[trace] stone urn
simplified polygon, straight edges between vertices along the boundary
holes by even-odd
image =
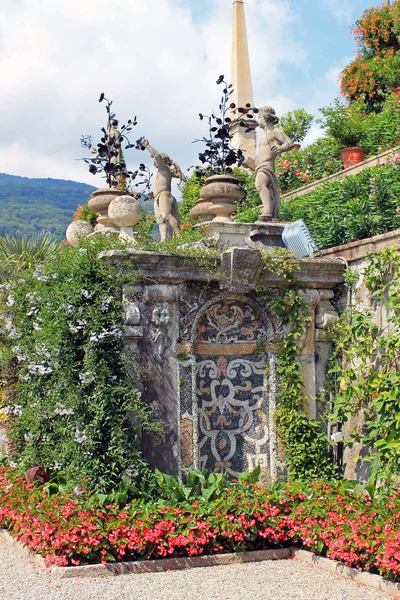
[[[215,215],[212,222],[233,222],[232,215],[236,209],[234,202],[243,199],[246,194],[245,189],[240,186],[237,178],[230,174],[226,173],[211,176],[206,179],[205,184],[201,191],[201,199],[210,203],[208,210],[208,214]]]
[[[120,228],[120,237],[134,240],[134,235],[132,227],[138,223],[141,217],[143,210],[138,199],[129,195],[121,195],[123,196],[116,197],[112,200],[108,208],[108,215],[112,224]]]
[[[127,195],[125,191],[115,188],[103,188],[94,191],[91,196],[88,202],[88,207],[93,211],[97,213],[97,218],[95,231],[104,230],[104,228],[117,230],[117,229],[110,219],[108,213],[108,209],[110,204],[114,198]]]
[[[202,192],[205,188],[203,187],[200,193],[200,197],[193,208],[190,210],[190,214],[191,218],[199,223],[208,222],[215,217],[209,211],[210,207],[214,204],[209,200],[202,197]]]
[[[93,233],[94,229],[92,225],[86,221],[82,220],[78,220],[71,223],[68,227],[66,231],[66,236],[67,240],[71,246],[76,247],[78,246],[80,241],[88,236]]]

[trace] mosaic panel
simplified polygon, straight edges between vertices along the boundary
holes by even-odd
[[[210,356],[205,357],[197,356],[196,361],[196,386],[197,390],[199,438],[198,445],[200,468],[215,471],[226,472],[233,476],[238,472],[247,471],[254,467],[252,457],[268,454],[269,437],[268,432],[268,397],[264,386],[265,366],[263,357],[236,356],[238,357]]]

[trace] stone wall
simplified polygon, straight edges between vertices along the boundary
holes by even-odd
[[[277,401],[278,382],[276,372],[278,343],[289,331],[280,319],[272,317],[267,300],[261,305],[253,288],[262,267],[260,251],[234,248],[201,266],[195,259],[160,254],[129,251],[112,251],[101,254],[129,276],[134,270],[136,283],[124,286],[126,352],[136,357],[140,365],[138,373],[144,399],[153,406],[155,414],[163,424],[164,440],[156,444],[149,436],[143,435],[143,450],[146,459],[161,470],[182,477],[186,469],[203,469],[226,472],[232,476],[260,465],[265,475],[274,479],[284,473],[285,466],[280,457],[273,416]],[[316,416],[316,395],[324,386],[326,365],[330,342],[323,330],[335,315],[331,303],[335,288],[342,283],[344,267],[342,261],[314,259],[298,260],[299,270],[296,274],[303,284],[303,292],[311,317],[301,352],[302,366],[310,418]],[[288,283],[283,278],[272,273],[261,281],[271,300],[280,288]]]

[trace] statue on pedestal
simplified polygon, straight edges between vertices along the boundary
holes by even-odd
[[[269,106],[260,107],[258,116],[259,126],[264,130],[264,134],[261,138],[258,145],[257,153],[255,157],[254,165],[246,165],[254,169],[256,174],[255,184],[261,198],[263,205],[263,211],[260,217],[260,221],[265,221],[278,220],[278,215],[280,204],[280,195],[277,177],[275,170],[275,161],[276,157],[287,151],[292,149],[293,145],[292,141],[281,129],[276,126],[279,121],[274,109]]]
[[[179,216],[177,202],[171,192],[172,178],[178,178],[180,182],[184,181],[185,177],[179,166],[165,153],[161,153],[150,145],[148,140],[144,138],[141,141],[141,145],[148,150],[152,157],[155,165],[158,169],[153,193],[155,199],[154,208],[156,219],[160,229],[161,240],[180,235],[179,222]]]

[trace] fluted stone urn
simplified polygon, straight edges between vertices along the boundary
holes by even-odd
[[[212,220],[214,222],[233,222],[232,215],[236,209],[234,202],[243,199],[246,194],[245,189],[240,186],[240,182],[237,178],[230,174],[218,174],[207,178],[200,194],[202,200],[207,201],[211,203],[208,209],[210,216],[215,215]]]
[[[104,228],[117,230],[118,229],[111,221],[108,214],[108,209],[110,204],[114,198],[126,195],[126,191],[115,188],[103,188],[94,191],[91,196],[88,202],[88,205],[91,210],[97,213],[96,227],[95,231],[104,229]]]

